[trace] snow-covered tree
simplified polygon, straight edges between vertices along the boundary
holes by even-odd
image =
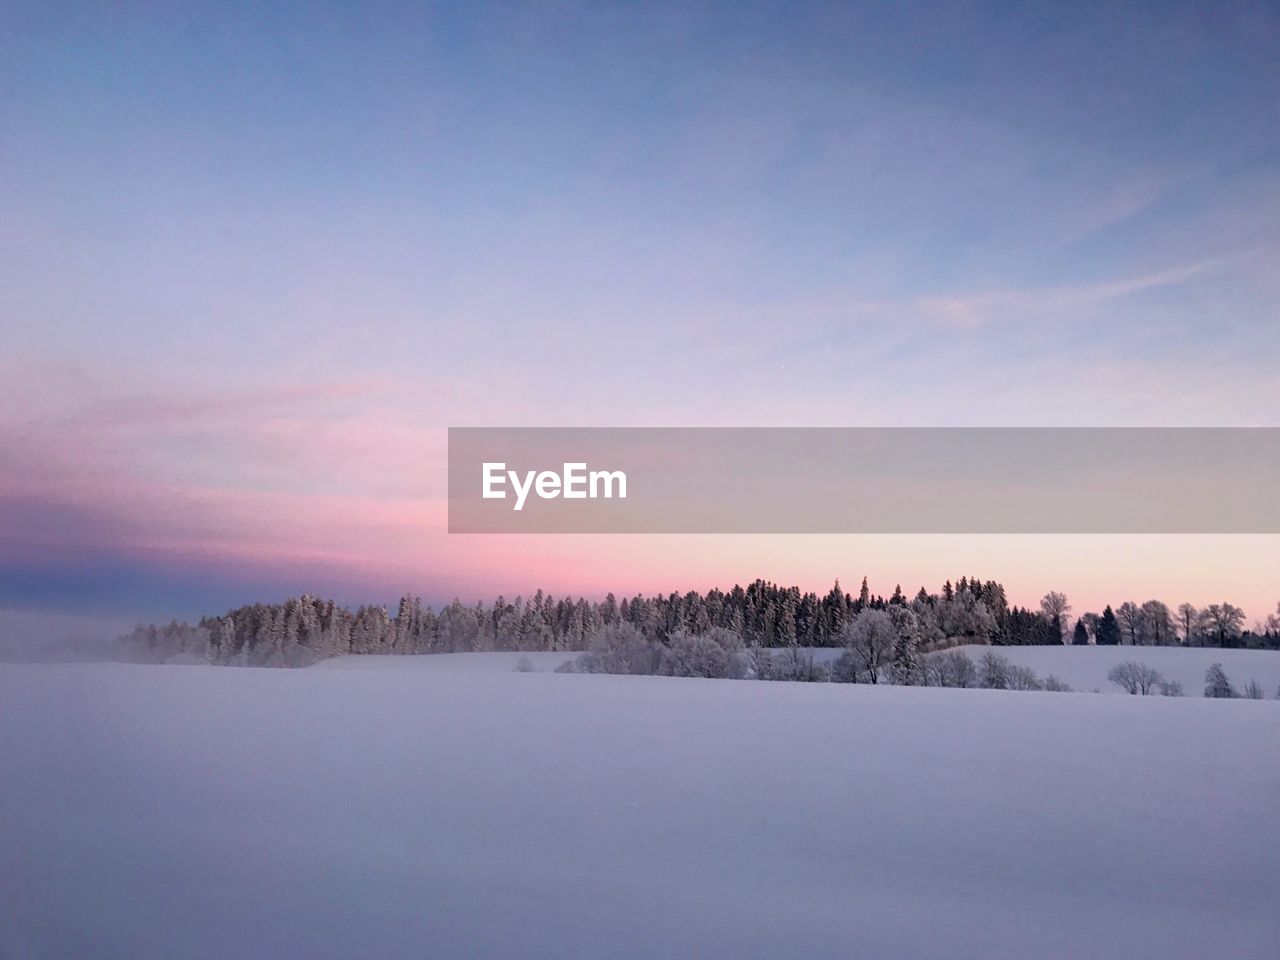
[[[850,653],[857,670],[858,678],[876,685],[884,677],[899,636],[893,621],[885,611],[873,609],[864,609],[847,624],[843,636],[843,644]]]
[[[923,671],[926,683],[931,686],[961,688],[974,687],[977,683],[977,669],[971,659],[963,652],[955,650],[931,654],[924,658]]]

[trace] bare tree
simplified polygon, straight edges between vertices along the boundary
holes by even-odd
[[[1240,636],[1245,617],[1243,610],[1229,603],[1209,605],[1204,612],[1204,621],[1208,631],[1219,647],[1225,647]]]
[[[1143,636],[1144,642],[1154,646],[1170,645],[1175,637],[1175,629],[1172,615],[1167,605],[1158,600],[1149,600],[1141,607]]]
[[[1145,664],[1132,661],[1116,664],[1108,674],[1108,680],[1121,687],[1130,695],[1150,695],[1162,679],[1159,672]]]
[[[1265,629],[1270,633],[1280,634],[1280,603],[1278,603],[1275,614],[1269,615],[1265,624]]]
[[[1129,644],[1135,646],[1139,644],[1143,629],[1143,617],[1141,609],[1137,604],[1131,601],[1126,601],[1116,611],[1116,616],[1122,631],[1122,636],[1127,639]]]
[[[1065,636],[1067,625],[1067,619],[1072,607],[1065,594],[1055,591],[1050,591],[1041,599],[1041,611],[1050,621],[1055,622],[1058,626],[1060,637]]]
[[[1189,603],[1184,602],[1178,606],[1178,627],[1181,634],[1183,645],[1192,646],[1196,639],[1202,615],[1196,607]]]

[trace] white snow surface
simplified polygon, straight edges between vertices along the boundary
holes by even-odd
[[[1050,674],[1056,675],[1078,691],[1125,694],[1125,690],[1106,679],[1110,670],[1118,664],[1131,661],[1147,665],[1159,671],[1163,679],[1180,682],[1187,697],[1202,697],[1205,685],[1205,671],[1215,662],[1220,663],[1235,687],[1242,692],[1251,679],[1256,679],[1269,699],[1275,698],[1280,687],[1280,651],[1234,649],[1131,646],[1032,646],[990,647],[978,645],[967,645],[951,648],[964,652],[976,663],[984,652],[990,651],[1003,655],[1016,664],[1030,668],[1041,679]]]
[[[5,960],[56,958],[595,958],[1274,957],[1280,937],[1279,703],[598,676],[435,669],[404,657],[405,669],[261,669],[108,664],[0,665],[0,950]]]
[[[579,652],[517,652],[502,651],[494,652],[411,655],[349,655],[321,660],[308,669],[421,671],[448,672],[509,672],[515,670],[520,661],[527,659],[536,671],[552,672],[561,665],[578,657]]]

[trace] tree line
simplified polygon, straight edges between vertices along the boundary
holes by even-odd
[[[848,647],[851,629],[889,631],[907,639],[919,654],[962,643],[1009,645],[1077,643],[1160,645],[1176,642],[1218,646],[1280,646],[1280,611],[1252,631],[1243,630],[1244,614],[1231,604],[1216,604],[1199,611],[1184,603],[1175,615],[1157,600],[1082,615],[1069,631],[1071,607],[1064,594],[1049,592],[1036,610],[1008,605],[1002,584],[969,576],[946,582],[935,594],[923,588],[909,599],[898,585],[889,597],[872,594],[865,576],[856,595],[842,589],[838,579],[824,595],[759,580],[744,587],[617,599],[611,592],[603,601],[552,597],[539,590],[532,597],[464,604],[457,599],[438,610],[409,595],[402,598],[393,616],[384,605],[348,606],[306,595],[277,604],[254,604],[202,619],[196,624],[141,625],[122,639],[126,655],[134,659],[246,665],[294,666],[345,654],[416,654],[480,651],[587,651],[601,630],[626,623],[648,641],[667,642],[672,635],[706,636],[713,630],[725,631],[747,649]]]
[[[1174,611],[1161,601],[1150,600],[1140,605],[1130,600],[1113,610],[1109,604],[1101,613],[1086,612],[1076,621],[1071,640],[1076,644],[1095,643],[1101,645],[1160,646],[1176,645],[1227,648],[1237,647],[1280,648],[1280,603],[1276,612],[1250,629],[1245,628],[1245,612],[1231,603],[1211,604],[1202,609],[1185,602]]]

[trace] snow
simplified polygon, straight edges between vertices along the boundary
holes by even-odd
[[[1181,682],[1187,697],[1202,697],[1205,684],[1205,671],[1215,662],[1220,663],[1236,688],[1241,691],[1251,679],[1257,679],[1267,698],[1275,698],[1280,687],[1280,652],[1265,650],[1129,646],[1042,646],[992,647],[970,645],[953,648],[963,651],[976,663],[982,653],[991,650],[1004,656],[1014,663],[1032,669],[1041,679],[1050,674],[1056,675],[1078,691],[1125,694],[1124,690],[1108,681],[1107,675],[1115,665],[1128,661],[1145,664],[1159,671],[1163,679]]]
[[[72,957],[187,958],[633,958],[1062,957],[1273,958],[1280,935],[1280,835],[1273,816],[1280,789],[1280,703],[594,676],[442,668],[427,657],[399,658],[402,668],[288,670],[108,664],[0,665],[0,956],[17,960]]]
[[[575,652],[500,652],[436,654],[410,656],[392,655],[347,655],[320,661],[308,668],[314,670],[379,670],[451,672],[514,672],[521,660],[528,660],[537,671],[553,672],[556,668],[578,656]]]

